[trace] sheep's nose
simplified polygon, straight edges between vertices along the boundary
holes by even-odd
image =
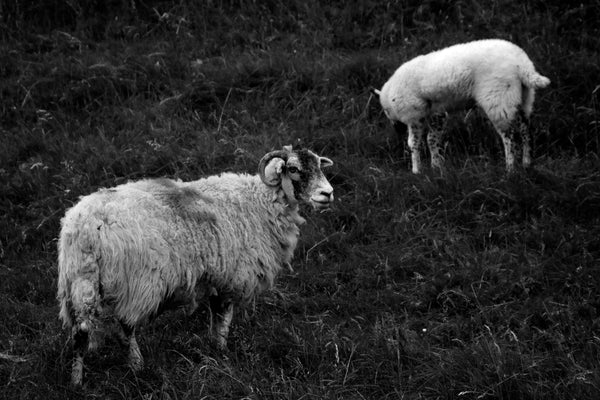
[[[321,195],[326,197],[331,200],[333,197],[333,188],[329,188],[325,189],[321,189],[319,193]]]

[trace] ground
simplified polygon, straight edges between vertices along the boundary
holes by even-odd
[[[1,60],[0,65],[0,391],[0,398],[55,399],[84,396],[117,399],[242,399],[398,399],[440,398],[493,399],[595,399],[600,388],[600,205],[598,20],[600,7],[596,4],[502,0],[484,6],[478,2],[405,1],[401,2],[238,1],[206,2],[88,2],[76,9],[73,2],[13,0],[0,9]],[[117,340],[108,335],[99,352],[87,356],[83,388],[69,386],[71,343],[58,321],[56,240],[62,215],[82,195],[144,176],[192,179],[223,171],[255,172],[260,157],[270,150],[298,142],[335,162],[325,173],[334,187],[336,200],[330,213],[303,212],[307,218],[292,267],[280,276],[275,289],[235,314],[227,351],[219,352],[208,340],[206,304],[189,318],[180,311],[168,312],[141,330],[138,340],[147,365],[139,374],[130,371]],[[538,92],[533,116],[534,168],[505,175],[501,144],[487,120],[476,110],[454,116],[448,123],[447,172],[412,175],[405,137],[396,134],[368,89],[381,86],[403,60],[450,44],[488,37],[508,38],[523,47],[552,86]]]

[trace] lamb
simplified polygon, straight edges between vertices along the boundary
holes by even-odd
[[[271,151],[260,160],[258,175],[226,173],[189,182],[160,179],[141,180],[98,191],[83,198],[64,215],[58,245],[58,299],[60,306],[59,316],[65,327],[71,329],[73,344],[72,383],[79,386],[82,382],[84,352],[97,346],[95,335],[102,327],[102,321],[114,319],[120,323],[123,339],[129,348],[128,362],[133,371],[143,368],[143,360],[135,336],[136,328],[150,321],[164,310],[184,305],[190,313],[196,308],[196,298],[208,296],[212,319],[211,331],[219,347],[224,349],[235,304],[244,304],[271,287],[282,266],[290,263],[298,240],[299,228],[305,221],[299,214],[299,202],[309,203],[317,210],[327,210],[334,200],[333,189],[320,168],[332,166],[332,161],[309,150],[284,146],[283,150]]]
[[[516,160],[522,157],[522,166],[529,167],[532,161],[529,125],[536,89],[549,86],[550,80],[536,72],[534,65],[523,50],[511,42],[498,39],[487,39],[455,45],[412,59],[400,66],[380,90],[373,90],[379,97],[384,112],[399,134],[404,124],[408,126],[408,145],[411,151],[412,173],[422,172],[421,154],[424,149],[424,130],[428,129],[427,142],[431,156],[432,168],[443,169],[442,147],[444,116],[449,112],[469,108],[475,103],[484,111],[502,140],[505,152],[506,168],[509,172],[514,171]]]

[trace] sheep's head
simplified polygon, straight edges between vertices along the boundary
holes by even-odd
[[[265,184],[272,187],[281,186],[291,204],[300,200],[312,205],[316,209],[323,210],[328,208],[334,199],[332,187],[320,169],[334,164],[330,159],[319,156],[307,149],[299,149],[293,150],[291,146],[284,146],[283,150],[279,150],[268,153],[261,160],[259,164],[259,173],[262,180]]]

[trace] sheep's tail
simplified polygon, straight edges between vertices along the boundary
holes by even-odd
[[[80,237],[74,240],[63,232],[59,241],[58,290],[57,296],[60,306],[59,317],[62,321],[65,328],[71,328],[74,334],[80,331],[90,334],[94,327],[98,325],[98,317],[101,311],[100,302],[100,270],[97,257],[89,247],[84,252]],[[94,343],[90,342],[90,348]]]
[[[547,87],[550,83],[550,79],[538,73],[533,66],[533,64],[526,66],[520,66],[519,71],[520,78],[523,84],[527,87],[533,89],[543,88]]]

